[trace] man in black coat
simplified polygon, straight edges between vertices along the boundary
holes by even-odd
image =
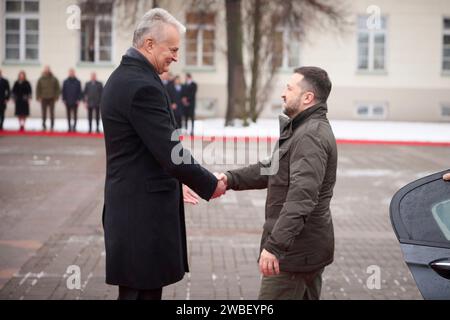
[[[67,111],[68,127],[68,132],[76,132],[78,106],[80,101],[83,100],[83,95],[81,86],[81,82],[76,78],[74,69],[69,69],[69,77],[63,82],[62,95],[64,104],[65,103]]]
[[[174,114],[177,125],[177,128],[181,128],[182,126],[183,109],[184,107],[182,103],[183,93],[183,88],[180,77],[178,75],[174,77],[173,81],[169,82],[166,87],[170,100],[172,110]]]
[[[2,77],[2,72],[0,69],[0,130],[3,130],[4,114],[6,109],[6,105],[10,97],[10,86],[8,80]]]
[[[186,130],[188,129],[188,123],[191,119],[191,135],[195,134],[194,133],[194,127],[195,113],[196,101],[197,85],[195,81],[194,82],[191,73],[186,73],[186,81],[183,88],[183,101],[184,107],[183,118],[183,125]]]
[[[168,71],[171,63],[177,61],[181,34],[186,29],[164,9],[156,8],[146,13],[139,23],[134,33],[133,45],[123,57],[120,65],[111,75],[104,87],[101,103],[101,112],[104,129],[107,161],[103,217],[106,257],[106,283],[119,286],[119,299],[161,299],[162,287],[181,280],[188,268],[184,207],[182,195],[182,184],[186,184],[205,200],[221,196],[226,190],[225,184],[199,165],[181,145],[167,94],[159,75]]]

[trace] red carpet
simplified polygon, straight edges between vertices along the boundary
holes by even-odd
[[[64,132],[32,131],[15,131],[5,130],[0,132],[0,136],[22,136],[55,137],[66,137],[89,138],[103,138],[103,133],[95,133],[91,134],[78,132],[74,133]],[[336,143],[341,144],[380,145],[393,145],[416,146],[427,146],[446,147],[450,147],[450,142],[433,142],[411,141],[393,141],[349,140],[338,139]],[[181,140],[187,139],[188,140],[192,139],[197,140],[211,141],[220,140],[224,141],[247,142],[270,141],[275,141],[279,138],[273,137],[227,137],[221,136],[217,137],[197,136],[182,136]]]

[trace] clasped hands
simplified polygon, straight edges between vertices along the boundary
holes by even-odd
[[[211,198],[212,199],[218,198],[219,197],[226,193],[227,185],[227,178],[225,174],[223,173],[216,173],[215,171],[214,175],[218,180],[216,188]],[[199,199],[200,197],[191,189],[187,186],[183,184],[183,201],[186,203],[194,204],[195,205],[199,203]]]

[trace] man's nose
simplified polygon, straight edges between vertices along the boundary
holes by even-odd
[[[175,62],[179,61],[178,60],[178,53],[174,53],[172,57],[172,60]]]

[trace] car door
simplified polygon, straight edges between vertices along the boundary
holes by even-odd
[[[422,178],[407,185],[398,191],[394,196],[390,205],[390,216],[392,225],[401,247],[406,262],[424,299],[450,299],[450,182],[444,181],[441,176],[449,170]]]

